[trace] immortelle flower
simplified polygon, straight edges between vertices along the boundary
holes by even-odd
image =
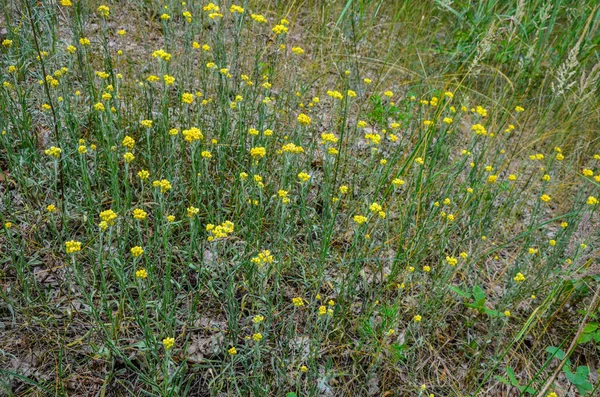
[[[304,172],[301,172],[297,175],[298,177],[302,183],[307,182],[311,177],[310,175]]]
[[[45,154],[52,157],[59,158],[62,152],[63,151],[59,148],[54,146],[49,147],[51,148],[45,150]]]
[[[97,12],[103,17],[108,17],[110,10],[108,6],[104,5],[100,5],[97,9]]]
[[[261,315],[257,315],[255,316],[254,316],[253,320],[252,320],[254,324],[258,324],[264,321],[265,317]]]
[[[126,163],[129,163],[135,159],[135,157],[132,152],[127,152],[123,154],[123,157]]]
[[[138,174],[137,174],[140,179],[145,180],[149,178],[149,171],[143,169],[139,171]]]
[[[127,135],[123,138],[122,145],[126,147],[130,150],[132,150],[135,144],[135,140],[131,137]]]
[[[260,333],[255,333],[252,337],[252,338],[255,342],[259,342],[263,339],[263,335]]]
[[[192,218],[193,217],[199,213],[199,209],[195,207],[191,206],[187,208],[187,213],[188,217]]]
[[[261,158],[265,157],[266,153],[266,149],[263,147],[252,147],[250,151],[251,156],[255,159]]]
[[[133,215],[134,219],[141,220],[145,220],[147,216],[147,213],[142,209],[137,208],[133,210]]]
[[[300,124],[304,126],[308,126],[311,122],[311,118],[309,116],[302,113],[299,116],[298,114],[297,120]]]
[[[65,242],[66,252],[67,254],[71,254],[77,252],[81,250],[81,242],[72,240]]]
[[[146,279],[147,277],[147,272],[144,268],[137,270],[135,274],[136,278],[142,279]]]
[[[174,347],[175,342],[174,338],[170,337],[169,337],[162,339],[162,343],[165,349],[165,350],[169,350]]]
[[[355,215],[353,218],[354,222],[360,225],[361,225],[367,222],[367,217],[360,215]]]
[[[163,193],[165,193],[172,188],[171,184],[168,180],[164,179],[160,180],[155,180],[153,183],[153,187],[155,187],[160,188],[160,192]]]
[[[598,199],[593,196],[589,196],[587,199],[586,203],[593,206],[598,204]]]
[[[47,206],[46,209],[47,212],[52,213],[56,212],[57,209],[55,205],[51,204]]]
[[[229,349],[228,350],[229,355],[236,355],[237,353],[237,351],[235,347],[233,347]]]
[[[415,315],[413,318],[414,322],[417,323],[422,321],[422,316],[418,315]]]
[[[102,211],[99,215],[102,221],[106,222],[109,225],[113,226],[118,215],[111,209],[107,209],[109,210]]]
[[[142,255],[144,252],[143,248],[139,246],[134,246],[136,247],[131,248],[130,252],[134,257],[138,257]]]
[[[304,306],[304,302],[303,298],[299,297],[296,297],[292,299],[292,302],[295,307],[300,307]]]
[[[192,104],[194,100],[194,95],[190,93],[183,93],[182,96],[182,102],[189,104]]]
[[[513,279],[518,283],[522,282],[526,280],[526,278],[523,274],[519,272]]]

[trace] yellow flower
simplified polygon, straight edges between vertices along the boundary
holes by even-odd
[[[160,188],[160,192],[163,193],[165,193],[172,188],[171,184],[168,180],[164,179],[160,180],[156,180],[153,182],[153,186],[156,187]]]
[[[355,222],[360,225],[361,225],[368,221],[367,217],[360,215],[355,215],[353,218],[354,222]]]
[[[108,17],[108,16],[110,12],[110,8],[105,5],[100,5],[97,9],[98,13],[103,17]]]
[[[297,55],[301,55],[304,54],[304,50],[300,47],[293,47],[292,50],[293,53]]]
[[[589,196],[587,199],[586,203],[593,206],[598,204],[598,199],[593,196]]]
[[[66,249],[66,253],[69,254],[71,254],[77,252],[81,250],[81,242],[72,240],[65,242]]]
[[[150,128],[152,127],[153,123],[153,121],[151,120],[142,120],[140,123],[143,127]]]
[[[301,172],[297,175],[301,183],[307,182],[311,177],[310,175],[304,172]]]
[[[80,44],[83,46],[89,46],[91,43],[89,39],[84,37],[83,37],[79,39]]]
[[[62,6],[67,7],[71,7],[72,5],[72,4],[71,0],[61,0],[60,2]]]
[[[133,210],[133,215],[134,219],[139,220],[145,220],[147,216],[147,213],[142,209],[137,208]]]
[[[59,148],[54,146],[49,147],[51,148],[45,150],[45,154],[52,157],[59,158],[62,152],[63,151]]]
[[[127,152],[125,153],[124,153],[123,157],[127,164],[128,163],[129,163],[135,159],[135,157],[132,152]]]
[[[175,342],[174,338],[170,337],[169,337],[162,339],[162,343],[165,349],[165,350],[169,350],[174,346]]]
[[[110,225],[114,225],[115,221],[116,220],[118,216],[112,209],[107,209],[109,210],[102,211],[99,215],[102,221],[106,222]]]
[[[327,307],[323,305],[318,308],[318,315],[321,316],[326,315],[327,313]]]
[[[510,317],[511,316],[511,312],[509,310],[505,310],[507,311],[504,311],[504,314],[506,317]]]
[[[260,23],[266,23],[267,21],[267,20],[264,16],[257,14],[251,14],[251,17],[255,22]]]
[[[349,186],[343,185],[339,187],[339,190],[340,194],[345,194],[347,193],[349,189],[348,187]]]
[[[300,307],[304,306],[304,302],[303,298],[299,297],[296,297],[292,299],[292,302],[295,307]]]
[[[397,187],[401,186],[405,184],[405,181],[399,178],[396,178],[392,180],[392,184],[396,187]]]
[[[239,13],[241,13],[240,14],[244,12],[244,10],[241,6],[235,5],[231,5],[230,7],[230,11],[232,14]]]
[[[57,209],[55,205],[51,204],[47,206],[46,209],[47,212],[52,213],[56,212]]]
[[[139,171],[138,174],[137,174],[140,179],[145,180],[149,178],[149,171],[143,169]]]
[[[297,118],[297,120],[301,125],[306,126],[310,124],[311,123],[311,119],[310,117],[306,115],[301,113]]]
[[[415,315],[413,318],[414,322],[417,323],[422,321],[422,319],[421,315]]]
[[[281,24],[277,25],[275,25],[272,29],[273,32],[277,35],[283,34],[288,32],[288,28],[285,26]]]
[[[459,260],[452,256],[447,256],[446,258],[446,262],[451,266],[456,266]]]
[[[129,136],[125,136],[122,142],[122,145],[132,150],[135,144],[135,140]]]
[[[308,372],[308,368],[304,365],[302,365],[300,369],[301,372],[304,373]]]
[[[237,353],[237,351],[235,347],[232,347],[229,349],[228,350],[229,355],[236,355]]]
[[[375,202],[369,206],[369,209],[373,212],[377,213],[382,210],[382,206]]]
[[[524,110],[524,108],[520,106],[516,106],[515,109],[515,110],[517,113],[525,111]]]
[[[126,31],[123,29],[121,29],[117,31],[117,34],[121,36],[122,36],[126,35]]]
[[[199,209],[195,207],[191,206],[187,208],[187,213],[188,217],[192,218],[193,217],[199,213]]]
[[[479,124],[476,124],[471,127],[471,128],[475,133],[477,135],[481,135],[485,136],[487,135],[487,131],[483,125]]]
[[[543,202],[549,202],[551,199],[552,198],[548,195],[547,194],[543,194],[540,198]]]
[[[175,216],[171,215],[168,215],[167,218],[167,220],[169,223],[173,223],[175,220]]]
[[[190,143],[194,142],[194,141],[203,139],[204,137],[200,129],[196,128],[197,127],[193,127],[189,129],[187,129],[182,131],[182,135],[184,136],[184,140],[185,140]]]
[[[194,100],[194,95],[191,93],[183,93],[182,96],[182,102],[189,104],[193,104],[192,103]]]
[[[131,254],[135,257],[138,257],[142,255],[144,252],[143,248],[139,246],[135,246],[130,250]]]
[[[147,277],[147,272],[144,268],[137,270],[135,274],[136,278],[142,279],[146,279]]]
[[[166,74],[164,75],[163,76],[163,80],[164,78],[165,85],[169,86],[175,83],[175,77]]]
[[[523,274],[519,272],[513,279],[518,283],[522,282],[526,280],[526,278]]]
[[[258,324],[264,321],[265,317],[261,315],[257,315],[255,316],[254,316],[252,321],[253,321],[254,324]]]
[[[266,153],[266,149],[263,147],[253,147],[255,148],[251,148],[250,153],[253,158],[256,159],[265,157]]]
[[[259,342],[263,339],[263,335],[260,333],[257,333],[253,334],[252,338],[255,342]]]
[[[392,91],[388,90],[383,93],[384,95],[385,96],[389,98],[390,98],[395,94]]]
[[[497,175],[490,175],[487,180],[489,184],[490,183],[495,183],[498,177]]]
[[[594,175],[594,174],[593,170],[587,169],[583,169],[582,173],[585,177],[586,176],[590,177]]]
[[[209,159],[212,158],[212,153],[209,151],[202,151],[201,154],[202,157],[205,158]]]
[[[11,229],[13,225],[11,222],[6,222],[5,221],[4,226],[6,229]],[[69,253],[68,250],[67,253]]]

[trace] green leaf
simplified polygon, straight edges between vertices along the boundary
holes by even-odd
[[[555,358],[562,360],[564,359],[566,355],[564,351],[561,349],[557,347],[550,346],[546,348],[546,352],[550,354]],[[568,360],[567,362],[570,367],[570,363]]]
[[[589,373],[589,368],[586,366],[579,366],[574,374],[568,367],[562,368],[568,380],[573,384],[574,384],[578,391],[582,395],[586,395],[588,391],[593,390],[593,385],[589,381],[588,377]]]
[[[592,333],[596,331],[599,327],[598,323],[594,322],[592,322],[587,324],[586,324],[583,330],[583,333]]]
[[[473,288],[473,294],[475,301],[478,306],[482,307],[485,302],[486,298],[485,294],[482,288],[477,285],[476,284]]]
[[[519,386],[519,384],[518,380],[517,380],[513,369],[512,368],[507,366],[506,371],[510,380],[512,385],[515,386]]]
[[[290,392],[286,394],[286,397],[297,397],[297,394],[294,392]]]
[[[468,292],[464,291],[457,287],[452,285],[448,286],[448,288],[460,296],[470,299],[473,296]]]

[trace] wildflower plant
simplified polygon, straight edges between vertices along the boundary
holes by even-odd
[[[5,393],[62,394],[209,395],[475,395],[501,393],[508,387],[530,394],[551,395],[571,384],[583,395],[593,395],[600,387],[590,371],[597,363],[599,280],[597,263],[600,186],[596,47],[597,9],[589,2],[569,2],[559,7],[547,0],[533,4],[484,0],[475,6],[461,2],[388,2],[385,17],[376,2],[335,2],[323,8],[308,1],[300,10],[291,2],[169,2],[105,3],[97,1],[20,2],[5,0],[0,44],[0,318],[0,376]]]

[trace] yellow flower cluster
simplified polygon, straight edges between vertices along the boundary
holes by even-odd
[[[213,241],[217,239],[221,239],[226,237],[233,233],[234,229],[234,224],[230,221],[226,221],[221,224],[216,226],[212,224],[206,224],[206,231],[210,234],[207,239],[209,241]]]
[[[252,263],[256,264],[259,268],[264,266],[265,265],[270,264],[274,262],[274,258],[269,250],[262,250],[262,251],[258,253],[258,255],[252,258],[251,261]]]

